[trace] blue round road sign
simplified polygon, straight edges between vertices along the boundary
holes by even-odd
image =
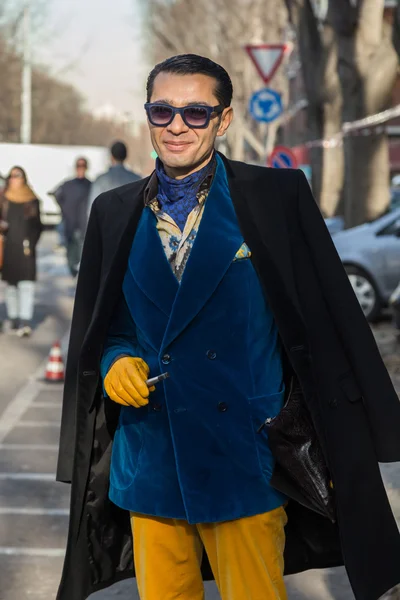
[[[268,160],[268,165],[275,168],[298,168],[298,162],[294,154],[290,149],[283,146],[277,146],[273,151],[270,156]]]
[[[274,90],[267,88],[255,92],[250,100],[249,109],[251,116],[258,121],[269,123],[278,118],[283,113],[283,105],[281,95]]]

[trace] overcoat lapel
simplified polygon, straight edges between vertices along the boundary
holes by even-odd
[[[280,190],[273,184],[268,188],[266,179],[258,181],[254,177],[254,173],[241,164],[240,172],[236,168],[236,164],[222,156],[226,169],[230,193],[244,239],[252,253],[252,261],[258,274],[270,305],[275,317],[279,322],[280,330],[285,329],[295,344],[303,344],[306,335],[296,285],[286,220],[282,205],[279,201]],[[245,178],[249,170],[252,178]],[[260,189],[263,189],[263,198],[260,197]],[[259,170],[265,175],[267,170]]]
[[[149,178],[140,181],[127,191],[115,190],[115,201],[108,205],[109,213],[105,216],[108,226],[104,228],[102,270],[103,274],[96,303],[94,309],[92,319],[83,344],[81,357],[85,358],[86,370],[96,369],[99,358],[93,350],[92,345],[86,349],[86,343],[88,339],[101,350],[104,335],[113,311],[120,296],[132,242],[143,210],[143,194]]]
[[[163,342],[164,349],[175,339],[194,318],[212,295],[232,262],[243,241],[229,192],[229,188],[223,161],[217,156],[217,166],[212,185],[208,195],[199,229],[182,277]]]

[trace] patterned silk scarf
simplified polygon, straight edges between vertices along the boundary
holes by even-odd
[[[197,196],[201,184],[212,171],[215,163],[215,154],[208,164],[201,169],[182,179],[173,179],[168,176],[161,161],[157,158],[156,165],[156,172],[158,180],[158,191],[157,198],[161,206],[161,210],[170,216],[176,223],[183,232],[188,216],[198,203]]]

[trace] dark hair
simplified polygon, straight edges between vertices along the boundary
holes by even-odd
[[[228,73],[223,67],[208,58],[193,54],[183,54],[171,57],[156,65],[150,73],[147,82],[147,102],[150,102],[154,85],[154,81],[158,74],[163,72],[184,75],[203,74],[215,79],[217,83],[215,93],[219,103],[225,107],[230,106],[232,100],[233,92],[232,82]]]
[[[17,165],[14,165],[10,170],[8,175],[6,179],[6,189],[8,188],[11,174],[14,169],[18,170],[21,172],[24,184],[27,184],[27,175],[25,170],[21,167]]]
[[[84,157],[81,156],[76,159],[75,166],[77,167],[79,162],[83,162],[85,163],[85,167],[87,170],[88,166],[88,160]]]
[[[121,141],[116,141],[111,147],[111,154],[114,159],[119,162],[124,162],[127,157],[127,148],[125,144]]]

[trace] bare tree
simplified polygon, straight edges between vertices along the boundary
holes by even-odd
[[[308,140],[320,140],[330,138],[341,130],[342,120],[342,96],[340,82],[337,70],[337,45],[334,32],[328,20],[319,20],[315,12],[311,0],[286,0],[291,22],[296,32],[304,84],[308,102],[307,113],[308,130],[307,135]],[[342,192],[344,172],[342,145],[310,147],[310,158],[312,169],[312,181],[314,193],[325,216],[332,216],[337,212]]]
[[[382,111],[390,107],[398,68],[398,56],[392,42],[393,32],[393,24],[384,19],[384,0],[358,0],[357,4],[349,0],[336,0],[332,5],[330,16],[338,44],[338,69],[343,95],[343,121],[350,122]],[[345,209],[346,224],[355,225],[375,218],[384,212],[389,204],[389,180],[390,170],[387,134],[373,129],[365,135],[349,136],[345,138],[346,181],[345,192],[346,196]]]
[[[85,109],[85,100],[73,86],[64,83],[48,73],[45,67],[34,66],[32,76],[32,143],[103,145],[109,143],[113,138],[121,136],[127,139],[128,143],[134,146],[134,142],[132,134],[118,122],[96,119]],[[13,44],[9,44],[6,35],[8,29],[0,30],[0,79],[2,83],[0,87],[0,142],[18,142],[20,138],[21,90],[21,72],[22,68],[21,59]]]
[[[337,0],[329,2],[329,8],[325,20],[319,23],[312,10],[311,0],[287,0],[292,20],[298,33],[305,85],[309,102],[310,136],[319,139],[328,138],[341,131],[343,122],[355,121],[384,110],[390,106],[398,67],[398,57],[395,48],[400,49],[400,38],[396,24],[400,24],[400,11],[398,7],[395,26],[384,18],[384,0]],[[361,135],[346,136],[344,140],[345,171],[344,202],[345,219],[348,226],[374,219],[387,209],[389,202],[389,162],[387,136],[382,130],[373,129],[369,131],[361,131]],[[315,149],[312,154],[313,167],[316,171],[314,182],[323,212],[328,215],[333,214],[338,206],[343,179],[343,158],[341,146],[330,148]]]

